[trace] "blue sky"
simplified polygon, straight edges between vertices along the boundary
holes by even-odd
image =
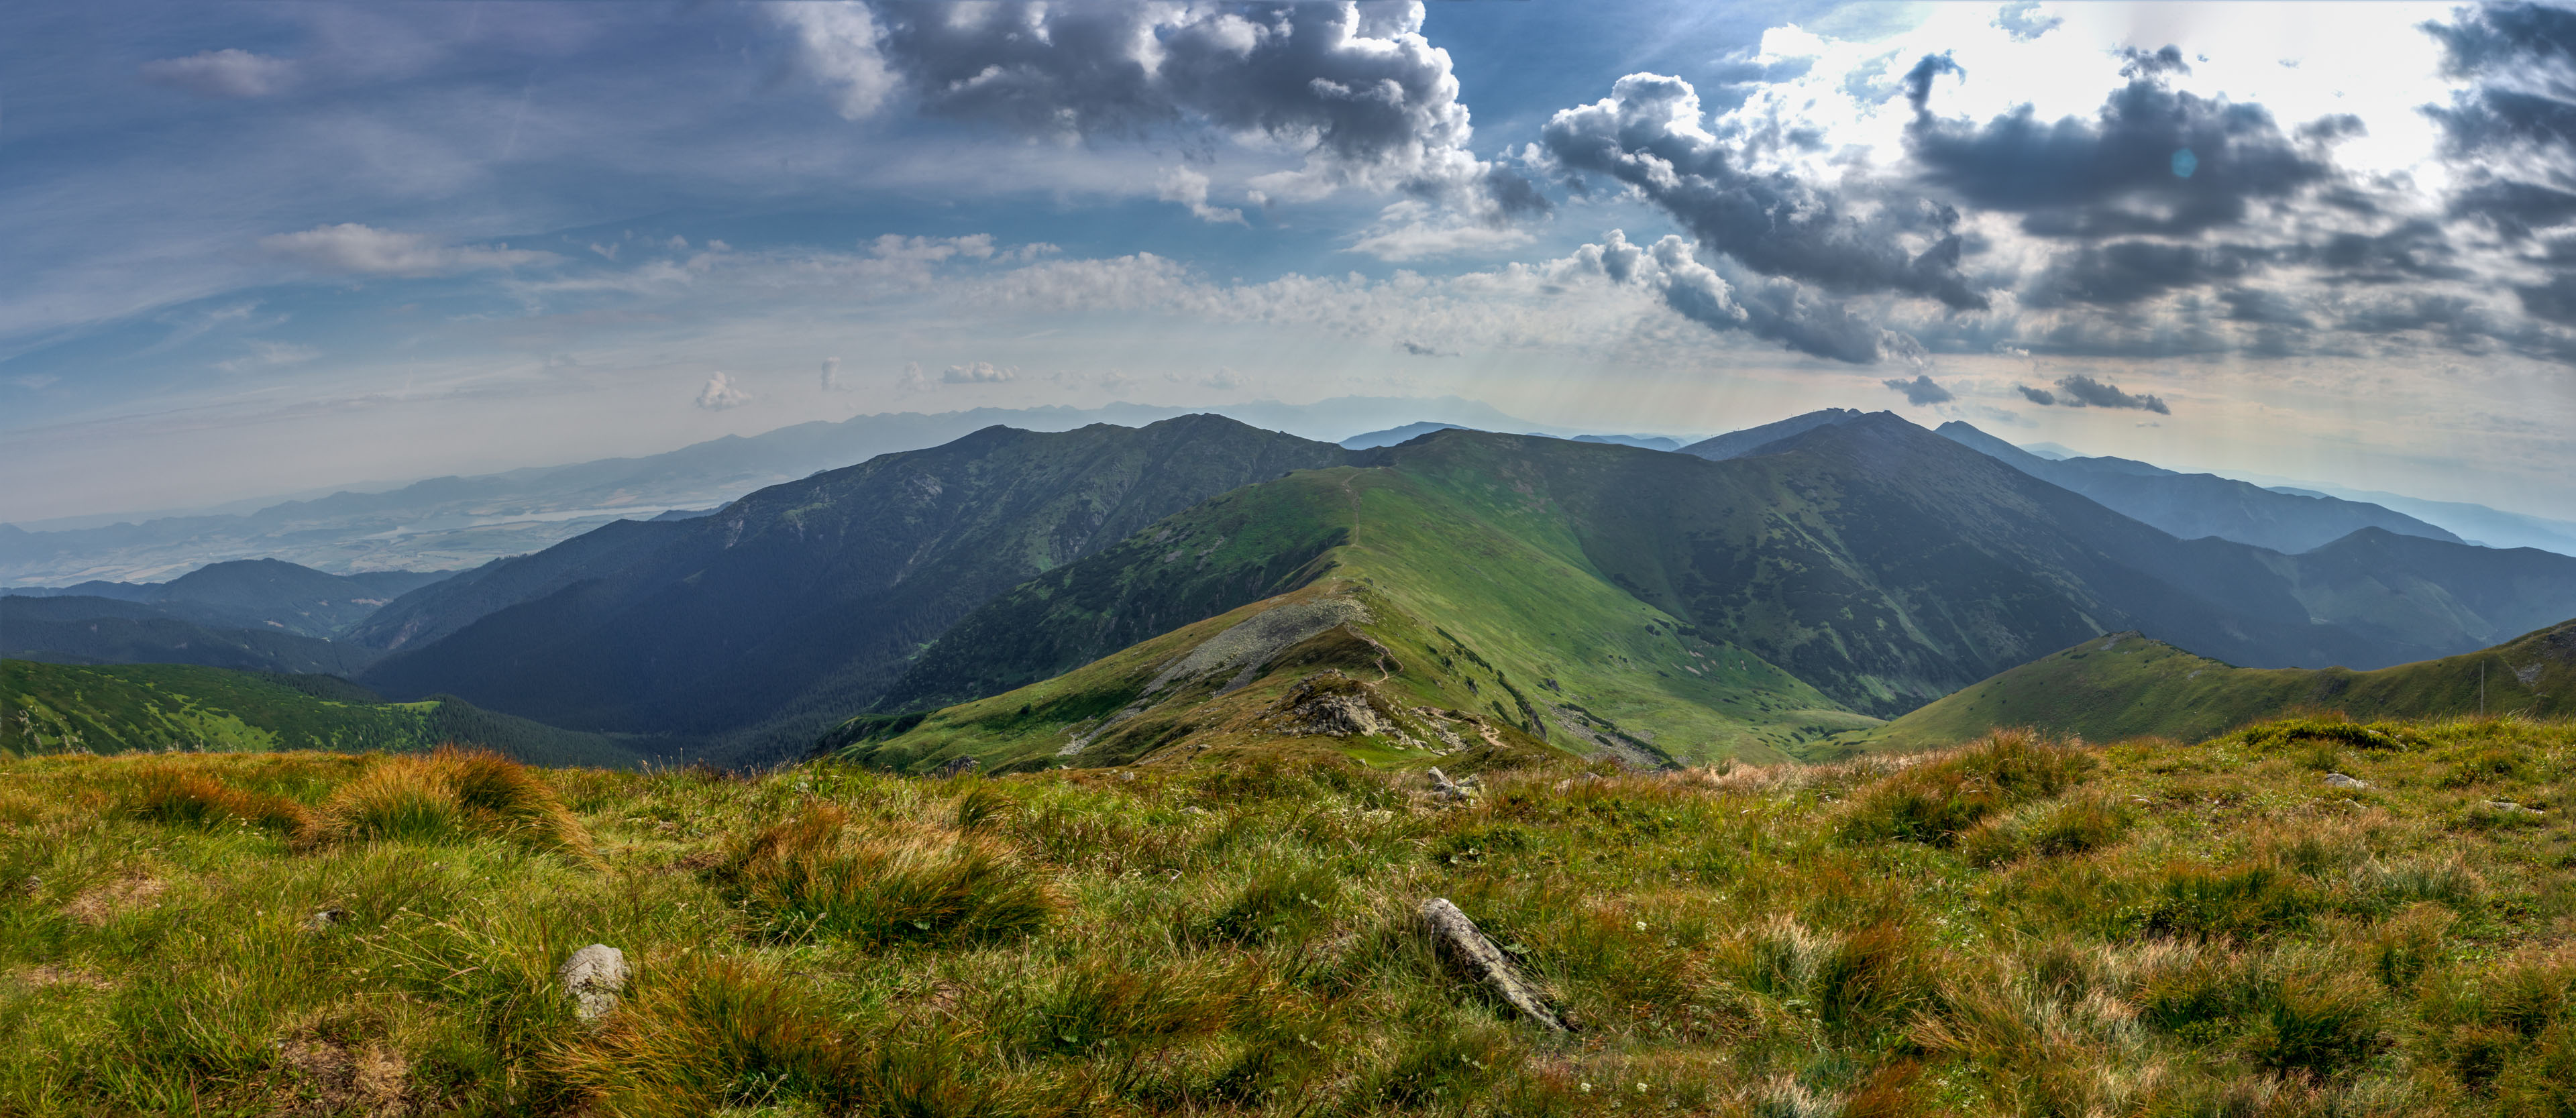
[[[1457,393],[1542,422],[1614,431],[1717,432],[1824,406],[1892,407],[1926,425],[1957,417],[2017,440],[2576,516],[2576,152],[2552,121],[2576,114],[2576,20],[2553,8],[2349,5],[1491,3],[1333,4],[111,3],[15,4],[0,12],[0,329],[0,520],[167,507],[342,484],[573,461],[878,410]]]

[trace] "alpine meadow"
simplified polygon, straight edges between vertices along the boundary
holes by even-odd
[[[0,18],[0,821],[0,1118],[701,1118],[2549,1118],[2576,1115],[2576,150],[2576,11],[2559,0],[1423,3],[1419,0],[749,0],[727,3],[32,0]]]

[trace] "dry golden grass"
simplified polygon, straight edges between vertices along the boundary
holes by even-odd
[[[526,767],[487,751],[443,747],[431,754],[383,756],[325,800],[298,838],[308,848],[369,841],[451,841],[472,838],[502,839],[588,861],[596,855],[588,832],[547,783]]]

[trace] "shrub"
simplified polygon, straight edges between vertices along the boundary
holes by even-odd
[[[2096,759],[2079,749],[2049,744],[2029,731],[2001,731],[1980,742],[1901,771],[1867,787],[1844,816],[1841,833],[1850,840],[1890,839],[1948,845],[1981,821],[2011,806],[2058,795],[2092,770]]]
[[[126,802],[125,811],[133,817],[160,822],[210,827],[239,822],[292,835],[301,834],[312,825],[311,815],[302,805],[281,797],[232,788],[214,777],[173,768],[147,771],[134,794]]]
[[[766,829],[732,853],[720,874],[776,936],[815,935],[870,944],[909,941],[955,944],[988,942],[1028,935],[1044,927],[1060,905],[1053,893],[1002,841],[986,836],[918,828],[867,831],[852,826],[846,813],[831,804],[815,804],[790,821]]]
[[[335,791],[321,807],[305,837],[310,846],[324,846],[363,841],[449,842],[483,838],[509,840],[591,861],[595,857],[590,836],[542,778],[522,766],[490,752],[444,746],[430,755],[384,757]]]

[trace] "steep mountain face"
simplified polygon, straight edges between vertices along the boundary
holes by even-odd
[[[1838,743],[1850,748],[1923,748],[1970,740],[1993,729],[2020,725],[2105,743],[2134,737],[2161,736],[2193,743],[2249,723],[2309,711],[2338,711],[2360,720],[2419,718],[2514,712],[2546,718],[2576,713],[2576,621],[2567,621],[2478,652],[2368,671],[2238,668],[2130,632],[2094,639],[1979,682],[1879,727],[1842,736]]]
[[[2454,543],[2465,542],[2449,531],[2379,505],[2324,496],[2287,493],[2209,474],[2186,474],[2116,457],[2078,457],[2056,460],[2029,453],[1961,421],[1943,423],[1937,433],[2041,479],[2082,494],[2114,510],[2186,540],[2212,536],[2292,554],[2308,551],[2366,528]]]
[[[2454,650],[2491,644],[2576,615],[2576,558],[2532,548],[2498,549],[2452,544],[2370,528],[2302,554],[2266,561],[2292,582],[2293,591],[2313,615],[2395,643]]]
[[[423,645],[415,639],[362,678],[398,697],[444,690],[496,709],[582,729],[688,733],[748,732],[800,745],[829,720],[877,697],[915,652],[984,600],[1031,576],[1117,543],[1152,522],[1217,494],[1294,470],[1339,464],[1350,452],[1212,416],[1189,416],[1135,429],[1098,425],[1053,435],[993,427],[934,449],[890,455],[756,492],[705,518],[625,528],[639,549],[590,544],[606,561],[560,562],[541,553],[521,574],[505,563],[465,588],[521,577],[536,595],[482,615]],[[766,719],[780,730],[745,731]]]
[[[112,600],[154,607],[149,614],[215,627],[264,628],[322,639],[340,635],[401,594],[448,579],[450,572],[377,572],[337,576],[273,558],[212,563],[166,583],[88,582],[61,588],[8,589],[5,596]],[[127,611],[115,611],[101,616],[148,616]]]

